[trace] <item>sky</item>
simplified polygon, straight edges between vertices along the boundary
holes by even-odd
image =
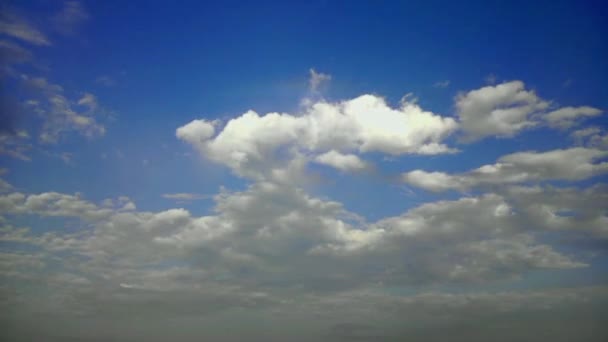
[[[14,341],[508,341],[605,341],[608,337],[605,318],[608,313],[608,65],[608,7],[600,1],[220,1],[73,1],[25,0],[0,4],[0,339]]]

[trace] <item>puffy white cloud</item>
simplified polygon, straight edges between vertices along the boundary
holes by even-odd
[[[204,120],[194,120],[189,123],[177,129],[176,134],[177,137],[194,145],[202,143],[211,138],[214,134],[215,130],[213,124],[208,122]]]
[[[316,157],[315,160],[318,163],[330,166],[339,170],[344,171],[355,171],[365,169],[368,165],[357,156],[353,154],[343,154],[334,150],[330,151]]]
[[[519,152],[500,157],[496,164],[486,165],[461,174],[449,174],[441,172],[429,172],[421,170],[415,170],[402,174],[402,179],[407,183],[431,191],[443,191],[451,189],[463,191],[477,186],[488,185],[497,185],[550,180],[566,180],[575,181],[584,179],[608,172],[608,162],[595,162],[608,155],[608,151],[589,148],[575,147],[577,148],[554,150],[546,152]]]
[[[268,179],[273,172],[284,168],[296,159],[312,152],[327,152],[333,150],[340,153],[357,152],[362,153],[375,151],[395,155],[411,153],[432,154],[453,152],[453,150],[440,142],[458,126],[454,119],[439,116],[423,110],[416,104],[405,102],[397,109],[390,108],[382,98],[371,95],[364,95],[354,99],[336,103],[318,102],[312,105],[301,115],[271,113],[261,116],[252,110],[227,122],[223,129],[213,136],[213,124],[204,120],[197,120],[177,129],[177,136],[196,147],[209,159],[228,166],[238,175],[259,180]]]
[[[544,115],[544,119],[553,127],[568,128],[574,125],[577,119],[596,116],[603,112],[599,109],[587,106],[583,106],[579,107],[564,107],[554,111],[552,111]]]

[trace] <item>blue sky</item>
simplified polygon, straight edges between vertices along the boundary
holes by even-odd
[[[251,339],[390,340],[406,337],[443,340],[432,330],[460,331],[462,340],[498,339],[497,324],[521,328],[511,339],[532,337],[544,324],[561,325],[563,311],[581,316],[569,325],[575,336],[557,330],[548,339],[602,340],[606,328],[582,332],[601,324],[595,307],[576,300],[563,300],[564,292],[603,303],[608,295],[606,271],[608,140],[606,126],[608,58],[606,6],[599,1],[471,2],[416,1],[198,2],[12,1],[0,7],[1,99],[0,154],[1,287],[3,334],[14,339],[114,339],[239,340],[243,335],[226,328],[237,322]],[[467,332],[458,318],[488,316],[488,330]],[[419,305],[432,310],[449,307],[446,317],[436,320],[414,312]],[[38,312],[48,316],[51,323],[29,330]],[[411,327],[386,310],[413,316]],[[184,331],[178,334],[160,322],[169,321]],[[155,304],[167,307],[167,311],[153,313]],[[472,298],[468,305],[458,297],[464,293]],[[380,313],[364,310],[361,305],[378,308]]]

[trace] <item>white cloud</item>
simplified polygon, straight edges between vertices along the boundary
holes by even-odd
[[[458,95],[455,100],[457,111],[466,140],[471,141],[478,140],[488,136],[498,136],[509,137],[524,129],[536,125],[530,116],[546,109],[550,104],[541,99],[532,91],[525,90],[524,82],[518,81],[512,81],[493,86],[488,86]]]
[[[196,146],[197,145],[204,142],[209,139],[214,135],[215,130],[213,124],[204,120],[193,120],[193,121],[181,127],[176,130],[176,136],[181,139],[190,143]]]
[[[489,136],[502,137],[511,137],[525,129],[545,125],[555,128],[568,128],[574,125],[582,118],[597,116],[603,112],[599,109],[588,106],[573,107],[569,106],[548,111],[551,103],[537,96],[534,91],[526,90],[523,81],[512,81],[492,86],[487,86],[458,95],[455,99],[455,105],[464,135],[462,140],[469,142],[479,140]]]
[[[4,240],[34,244],[47,250],[69,252],[89,259],[82,267],[92,267],[90,276],[102,270],[116,274],[116,283],[143,284],[140,280],[128,276],[134,268],[143,272],[152,265],[167,263],[195,265],[194,269],[206,270],[206,277],[228,277],[257,286],[267,286],[279,282],[287,286],[298,285],[322,289],[368,286],[375,282],[398,285],[482,281],[514,277],[540,268],[581,268],[586,264],[555,251],[550,244],[537,243],[533,233],[554,229],[576,231],[576,227],[567,221],[558,225],[545,214],[549,206],[557,213],[567,204],[572,211],[586,213],[587,228],[602,236],[601,223],[606,220],[603,210],[583,204],[599,200],[600,188],[578,193],[582,205],[575,206],[572,200],[578,194],[572,190],[563,198],[569,200],[561,205],[548,197],[539,201],[540,190],[515,191],[503,196],[494,194],[426,204],[410,210],[400,216],[387,218],[369,224],[344,209],[340,203],[314,198],[300,189],[273,183],[256,183],[243,192],[223,192],[215,197],[216,204],[213,215],[195,217],[185,209],[172,209],[159,212],[139,212],[124,199],[98,206],[73,195],[46,193],[35,195],[11,193],[0,196],[0,215],[32,215],[80,218],[92,227],[74,234],[51,231],[41,235],[11,228],[4,232]],[[240,273],[244,268],[248,270],[246,276]],[[370,266],[362,270],[361,263]]]
[[[352,154],[343,154],[334,150],[330,151],[316,157],[315,160],[318,163],[330,166],[339,170],[344,171],[356,171],[365,169],[368,165],[357,156]]]
[[[558,180],[568,180],[573,181],[582,180],[600,174],[608,172],[608,162],[593,163],[608,155],[608,151],[604,151],[596,149],[578,147],[561,150],[554,150],[546,152],[520,152],[500,157],[496,164],[486,165],[461,174],[449,174],[441,172],[429,172],[421,170],[415,170],[402,174],[403,180],[407,183],[431,191],[443,191],[451,189],[464,191],[474,187],[485,185],[500,185],[535,181]]]
[[[591,107],[587,106],[583,106],[579,107],[564,107],[554,111],[547,113],[544,117],[551,127],[568,128],[575,124],[577,119],[596,116],[600,115],[602,111],[596,108]]]
[[[362,153],[375,151],[395,155],[412,153],[425,154],[434,154],[454,152],[441,141],[458,127],[455,120],[425,111],[416,104],[403,102],[400,108],[395,109],[388,106],[382,98],[371,95],[364,95],[354,99],[336,103],[318,102],[313,104],[300,115],[271,113],[261,116],[253,110],[231,120],[213,137],[215,124],[202,120],[196,120],[178,129],[176,133],[179,138],[191,144],[208,158],[231,168],[237,175],[260,180],[269,178],[275,171],[283,169],[295,160],[310,152],[319,152],[323,153],[333,150],[340,153],[357,152]]]

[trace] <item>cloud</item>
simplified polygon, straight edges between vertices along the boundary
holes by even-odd
[[[608,152],[596,149],[576,147],[577,148],[554,150],[546,152],[518,152],[501,157],[495,164],[485,165],[473,170],[459,174],[449,174],[441,172],[429,172],[421,170],[415,170],[402,174],[402,179],[408,184],[431,191],[445,191],[450,189],[464,191],[478,186],[499,185],[552,180],[564,180],[575,181],[585,179],[608,172],[608,162],[593,163],[607,156]]]
[[[0,155],[7,155],[11,157],[25,161],[28,161],[32,159],[27,155],[29,150],[33,147],[29,141],[29,134],[25,131],[18,131],[13,133],[11,132],[0,132]]]
[[[168,199],[176,200],[181,201],[189,201],[205,199],[209,198],[211,196],[201,194],[193,193],[173,193],[169,194],[163,194],[162,197]]]
[[[98,105],[98,102],[96,96],[90,93],[86,93],[78,100],[77,105],[88,107],[89,110],[93,110],[97,109]]]
[[[492,74],[488,74],[485,78],[485,82],[490,85],[492,85],[496,83],[497,81],[497,77],[496,75],[491,73]]]
[[[52,44],[47,37],[30,23],[16,14],[9,10],[3,10],[0,14],[0,34],[6,35],[23,41],[32,45],[47,46]]]
[[[548,112],[551,103],[538,97],[534,91],[526,90],[523,81],[512,81],[493,86],[489,86],[459,94],[455,99],[455,105],[462,129],[464,142],[473,142],[490,136],[501,137],[511,137],[525,129],[547,125],[554,128],[569,128],[582,118],[597,116],[603,111],[589,106],[571,107],[563,107]]]
[[[320,85],[321,87],[324,83],[328,83],[331,79],[331,75],[318,72],[311,68],[309,71],[310,72],[309,85],[309,90],[314,93],[319,91]]]
[[[450,85],[450,81],[449,80],[445,80],[441,81],[435,82],[433,86],[436,88],[446,88]]]
[[[596,108],[586,106],[580,107],[564,107],[554,111],[548,113],[543,117],[548,123],[551,127],[568,128],[575,125],[577,119],[596,116],[600,115],[602,111]]]
[[[320,155],[315,158],[315,162],[322,164],[327,165],[342,171],[356,171],[365,169],[368,165],[357,156],[352,154],[343,154],[334,150],[330,151]]]
[[[549,106],[549,102],[542,100],[532,91],[524,90],[524,83],[520,81],[512,81],[493,86],[489,86],[459,94],[455,100],[455,104],[462,129],[465,134],[465,141],[471,141],[478,140],[488,136],[496,136],[509,137],[522,130],[537,125],[529,116],[544,110]]]
[[[166,264],[187,265],[194,272],[204,272],[206,280],[220,277],[256,288],[282,289],[297,285],[320,291],[342,290],[381,283],[399,285],[483,282],[519,276],[537,269],[566,269],[583,267],[587,264],[560,253],[549,244],[538,242],[534,235],[543,231],[561,229],[576,232],[576,226],[567,220],[559,225],[547,219],[545,203],[557,212],[564,209],[547,197],[534,206],[528,206],[543,192],[532,187],[530,191],[514,190],[507,195],[489,194],[421,205],[395,217],[388,217],[373,223],[366,223],[338,203],[313,197],[298,188],[268,182],[253,184],[243,192],[223,192],[216,196],[213,214],[197,217],[184,209],[173,209],[157,212],[139,212],[127,199],[98,206],[75,195],[56,193],[29,194],[10,193],[0,196],[0,215],[30,215],[78,218],[91,228],[72,233],[51,230],[43,234],[10,229],[5,232],[4,240],[32,244],[51,252],[70,253],[82,260],[80,271],[91,280],[97,272],[103,271],[117,284],[145,284],[131,274]],[[606,228],[599,228],[606,215],[596,204],[590,207],[577,206],[567,200],[571,211],[585,213],[584,222],[598,222],[586,225],[601,237]],[[577,199],[582,203],[598,201],[601,188],[578,193],[572,189],[562,198]],[[176,280],[172,286],[198,286],[194,283]],[[147,281],[146,287],[162,288],[162,284],[155,285]]]
[[[116,81],[111,77],[109,76],[104,75],[97,77],[95,80],[95,82],[104,86],[109,87],[116,85]]]
[[[32,56],[30,51],[15,43],[8,41],[4,40],[0,40],[0,62],[3,69],[13,64],[17,64],[24,63],[31,60]],[[0,71],[0,76],[4,76],[3,74],[8,71],[5,70]]]
[[[62,10],[53,17],[52,20],[56,30],[61,33],[69,35],[74,34],[79,27],[85,22],[89,19],[89,15],[85,9],[80,2],[76,1],[66,1]]]
[[[324,153],[334,150],[341,153],[353,153],[380,152],[393,155],[412,154],[437,154],[454,152],[441,141],[457,128],[455,120],[426,111],[414,103],[403,102],[399,108],[390,108],[382,98],[372,95],[363,95],[351,100],[343,101],[338,103],[316,102],[299,115],[271,113],[262,116],[251,110],[239,117],[230,120],[215,134],[216,123],[198,119],[176,130],[177,137],[191,144],[210,160],[226,165],[237,175],[255,180],[272,179],[276,173],[284,174],[290,167],[293,171],[306,162],[308,153]]]
[[[26,108],[43,118],[43,124],[39,138],[42,143],[56,143],[63,134],[72,131],[76,132],[86,137],[91,138],[101,136],[105,134],[105,127],[95,119],[95,115],[98,114],[98,105],[96,97],[92,94],[86,92],[79,100],[70,100],[64,95],[64,91],[61,86],[48,82],[45,78],[39,77],[31,77],[27,75],[21,75],[22,82],[36,94],[37,98],[26,101]],[[79,110],[74,106],[79,106],[85,109]]]
[[[199,217],[182,208],[154,211],[137,211],[129,198],[108,199],[97,205],[80,196],[58,193],[27,194],[16,192],[0,195],[0,215],[4,217],[35,216],[71,219],[68,230],[60,223],[41,230],[14,227],[1,220],[0,241],[29,247],[0,255],[0,277],[6,285],[2,291],[17,291],[0,304],[5,312],[29,322],[33,314],[61,318],[47,331],[41,327],[41,334],[60,330],[56,324],[92,319],[98,324],[114,319],[117,323],[136,314],[142,325],[155,327],[156,320],[196,321],[197,325],[230,317],[232,323],[236,314],[272,317],[273,322],[286,318],[296,326],[320,334],[312,340],[382,336],[388,338],[421,332],[419,327],[431,317],[434,329],[444,324],[447,330],[462,319],[492,320],[507,325],[505,317],[528,315],[549,319],[556,311],[572,312],[607,299],[605,288],[576,288],[521,292],[475,292],[476,285],[517,278],[538,270],[570,270],[586,267],[590,261],[561,248],[571,242],[541,238],[550,231],[607,238],[605,205],[608,191],[599,185],[587,189],[514,186],[500,192],[423,204],[400,214],[369,223],[334,201],[314,197],[297,187],[273,182],[257,182],[238,192],[223,190],[214,197],[215,205],[210,213]],[[467,293],[438,292],[443,286],[464,284]],[[124,336],[124,329],[113,326],[102,332]],[[402,316],[409,316],[412,327],[396,324]],[[406,295],[397,293],[405,286],[416,293]],[[172,198],[194,197],[189,194],[173,194]],[[192,337],[210,336],[209,329]],[[321,323],[307,327],[315,316]],[[376,325],[394,320],[385,327]],[[102,335],[110,340],[115,335]]]

